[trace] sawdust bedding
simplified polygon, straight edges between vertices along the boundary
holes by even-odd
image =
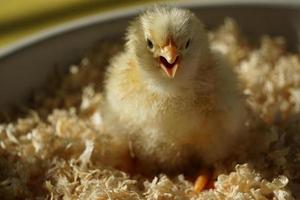
[[[58,80],[57,75],[45,89],[35,94],[33,98],[34,104],[21,115],[8,122],[4,120],[0,126],[0,199],[142,199],[195,199],[290,199],[299,198],[300,185],[300,125],[299,121],[300,105],[300,52],[293,53],[286,51],[285,38],[264,36],[254,45],[249,44],[247,38],[243,36],[234,21],[227,18],[222,25],[208,34],[212,44],[212,48],[223,52],[233,64],[235,70],[239,76],[244,93],[253,116],[247,123],[254,137],[245,141],[255,148],[240,149],[224,162],[216,163],[214,167],[219,174],[215,182],[215,188],[199,193],[193,192],[193,183],[182,175],[172,177],[162,174],[149,178],[138,175],[130,175],[118,169],[124,169],[128,167],[125,159],[128,154],[128,144],[124,141],[106,134],[102,124],[101,111],[99,107],[102,100],[101,92],[102,88],[103,70],[102,66],[107,65],[107,58],[119,51],[121,45],[102,44],[77,65],[70,66],[69,72]],[[267,126],[261,127],[261,119]]]

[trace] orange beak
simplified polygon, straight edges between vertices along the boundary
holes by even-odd
[[[169,43],[169,44],[163,47],[161,56],[159,56],[159,64],[169,78],[174,78],[179,64],[179,57],[176,46],[174,44],[171,39]]]

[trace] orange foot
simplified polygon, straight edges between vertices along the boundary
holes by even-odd
[[[202,169],[204,170],[201,170],[199,174],[200,174],[197,178],[194,184],[194,191],[197,192],[202,192],[204,190],[208,189],[212,189],[214,188],[214,184],[213,175],[212,171],[207,169]]]

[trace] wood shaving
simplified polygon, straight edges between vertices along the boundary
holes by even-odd
[[[238,75],[250,110],[254,113],[253,118],[248,121],[249,130],[253,132],[253,138],[244,141],[252,148],[237,148],[236,154],[226,160],[215,164],[217,175],[215,183],[215,188],[198,193],[193,190],[194,186],[192,181],[180,174],[171,177],[164,174],[158,174],[153,178],[145,177],[141,175],[131,175],[119,169],[129,169],[130,145],[125,138],[116,138],[106,133],[102,121],[100,105],[102,101],[102,93],[103,67],[108,64],[108,58],[118,52],[121,48],[118,42],[104,42],[78,64],[70,66],[70,71],[60,79],[53,79],[46,89],[35,94],[33,104],[25,116],[20,115],[14,120],[0,124],[0,199],[88,199],[92,200],[113,199],[147,200],[189,199],[195,200],[210,199],[224,200],[229,199],[258,199],[288,200],[300,197],[299,191],[300,185],[300,120],[299,116],[300,108],[300,53],[287,51],[285,38],[279,37],[262,36],[259,46],[250,45],[234,20],[226,19],[224,24],[209,33],[212,49],[220,51],[228,57]],[[267,126],[262,127],[259,121],[263,121]],[[255,150],[258,146],[262,147],[260,151]]]

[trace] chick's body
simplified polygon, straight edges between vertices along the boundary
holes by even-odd
[[[165,7],[153,9],[138,17],[128,29],[127,42],[125,50],[113,59],[107,71],[105,91],[104,119],[107,127],[112,134],[119,134],[126,135],[131,142],[134,153],[142,165],[152,169],[168,171],[181,170],[195,160],[209,164],[228,155],[231,149],[232,143],[236,140],[242,119],[241,103],[234,74],[221,58],[212,53],[208,46],[207,38],[201,23],[191,12],[181,9]],[[176,52],[172,54],[169,50],[174,47]]]

